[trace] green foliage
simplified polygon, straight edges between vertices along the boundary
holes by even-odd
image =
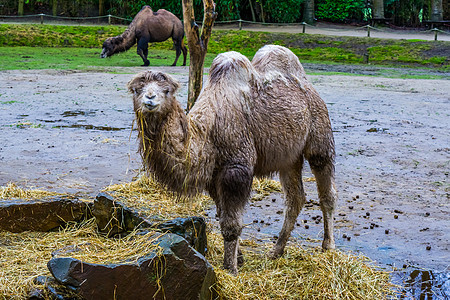
[[[183,19],[182,5],[182,1],[152,0],[144,1],[146,0],[135,0],[131,1],[123,0],[110,0],[110,6],[109,13],[131,19],[139,12],[144,5],[149,5],[155,12],[159,9],[165,9],[175,14],[178,18]],[[218,14],[218,20],[236,20],[240,18],[239,9],[240,2],[237,0],[216,1],[216,11]],[[193,3],[196,20],[200,21],[203,20],[203,4],[202,0],[193,0]]]
[[[269,19],[265,21],[276,23],[290,23],[297,22],[301,21],[302,17],[302,4],[305,0],[268,0],[264,2],[265,11],[267,14],[267,19]]]
[[[385,7],[385,16],[389,18],[393,18],[395,24],[405,26],[417,26],[421,23],[420,19],[423,15],[423,13],[428,11],[428,1],[424,0],[386,0]]]
[[[365,1],[363,0],[316,0],[316,9],[315,14],[318,19],[333,21],[339,21],[341,22],[354,19],[359,20],[363,20],[364,15]]]

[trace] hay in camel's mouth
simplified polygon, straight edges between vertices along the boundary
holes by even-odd
[[[390,283],[389,273],[376,268],[364,257],[337,250],[324,252],[317,248],[304,248],[299,245],[287,245],[285,254],[281,258],[274,260],[268,259],[266,255],[272,245],[261,245],[252,240],[241,240],[245,261],[237,276],[232,276],[221,268],[223,257],[223,241],[218,229],[209,224],[207,260],[214,266],[218,281],[214,288],[222,299],[385,299],[394,293],[394,288]],[[80,224],[71,224],[58,232],[39,233],[35,232],[14,233],[0,232],[0,298],[24,299],[32,288],[43,288],[34,282],[34,278],[39,275],[51,276],[46,265],[55,250],[69,247],[81,250],[69,254],[74,258],[93,263],[114,263],[139,258],[155,247],[149,236],[132,233],[124,238],[116,239],[107,238],[98,233],[93,219]],[[202,195],[187,201],[182,201],[148,177],[142,177],[130,183],[111,186],[104,189],[118,198],[128,206],[148,214],[157,215],[163,219],[200,215],[213,204],[209,197]],[[14,198],[10,195],[22,195],[21,198],[37,198],[49,195],[43,191],[23,190],[15,186],[0,187],[0,199]],[[279,182],[269,181],[255,181],[254,188],[256,195],[267,192],[272,188],[279,192]]]

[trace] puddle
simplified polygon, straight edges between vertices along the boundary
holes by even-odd
[[[420,299],[450,299],[450,272],[438,272],[430,270],[425,270],[408,268],[405,272],[394,272],[392,275],[392,283],[402,286],[399,290],[400,294],[397,299],[413,300]]]
[[[74,124],[70,125],[66,125],[54,126],[53,128],[61,129],[64,128],[79,128],[89,130],[109,131],[118,131],[126,129],[126,128],[115,127],[105,126],[98,126],[82,124]]]
[[[61,114],[64,117],[84,116],[95,116],[97,110],[76,110],[74,111],[66,111]]]
[[[61,119],[39,119],[37,120],[42,122],[49,123],[56,123],[64,121]]]

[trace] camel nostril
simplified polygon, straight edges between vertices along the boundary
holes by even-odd
[[[146,98],[151,100],[155,99],[156,95],[148,96],[150,95],[145,95]]]

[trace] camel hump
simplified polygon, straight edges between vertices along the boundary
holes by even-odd
[[[210,69],[210,82],[219,82],[222,78],[227,77],[227,82],[232,83],[230,82],[238,81],[247,82],[251,80],[252,76],[254,76],[254,69],[251,63],[248,58],[243,55],[239,53],[234,51],[229,52],[221,53],[214,59]]]
[[[144,5],[141,9],[141,11],[148,10],[152,11],[153,12],[152,8],[148,5]]]
[[[298,58],[292,51],[285,47],[276,45],[266,45],[257,51],[255,55],[252,60],[252,64],[258,72],[265,74],[266,77],[277,77],[276,74],[277,73],[283,76],[289,77],[294,76],[295,78],[302,79],[306,80],[305,73],[303,67],[300,62]]]

